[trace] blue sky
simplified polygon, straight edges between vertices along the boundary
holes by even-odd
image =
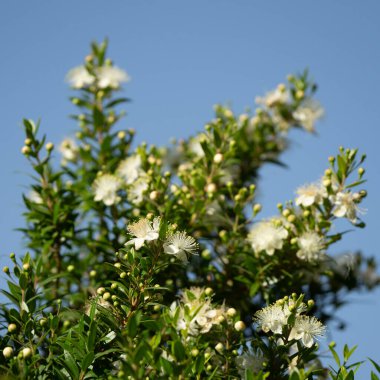
[[[267,166],[262,173],[260,200],[264,206],[264,216],[272,215],[278,202],[293,198],[295,187],[319,178],[327,165],[327,156],[336,153],[338,146],[357,147],[368,155],[367,172],[369,195],[364,206],[368,211],[364,218],[368,225],[367,229],[354,231],[335,247],[334,252],[362,250],[368,255],[380,256],[377,246],[380,177],[378,144],[380,136],[379,90],[380,86],[380,25],[378,21],[380,2],[373,0],[359,1],[256,1],[252,0],[134,1],[67,0],[63,2],[3,0],[0,4],[0,28],[1,54],[0,67],[2,98],[1,107],[0,172],[2,180],[0,190],[0,257],[5,264],[9,252],[23,253],[21,235],[13,230],[23,224],[21,195],[28,181],[28,166],[20,151],[24,138],[21,126],[21,118],[41,118],[43,130],[55,144],[74,131],[75,126],[68,116],[74,110],[67,98],[71,93],[64,81],[65,75],[70,68],[81,63],[91,40],[101,40],[107,36],[110,41],[110,55],[119,66],[127,70],[133,80],[126,87],[126,94],[134,100],[128,106],[128,117],[124,122],[126,126],[137,130],[137,142],[146,141],[160,145],[166,144],[171,137],[185,137],[201,129],[205,122],[212,118],[212,104],[230,102],[235,112],[243,112],[246,106],[253,106],[254,98],[272,88],[290,73],[300,71],[307,67],[320,87],[317,96],[326,109],[326,117],[319,125],[317,137],[298,132],[292,133],[292,148],[282,157],[289,166],[288,170]],[[345,333],[330,332],[339,343],[359,344],[356,358],[372,357],[380,361],[377,347],[380,336],[377,322],[380,308],[378,291],[369,295],[358,294],[351,297],[354,303],[342,310],[340,315],[350,323]]]

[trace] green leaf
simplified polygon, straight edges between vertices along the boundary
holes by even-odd
[[[74,379],[78,379],[79,377],[79,369],[76,362],[74,358],[70,352],[66,350],[64,350],[64,359],[65,357],[64,363],[65,367],[70,373]]]
[[[180,361],[184,360],[186,356],[186,352],[184,347],[181,341],[179,340],[177,340],[172,343],[172,354]]]
[[[380,374],[380,365],[376,362],[370,358],[368,358],[373,365],[376,369],[379,374]]]
[[[81,366],[81,370],[84,371],[88,369],[88,368],[92,363],[95,357],[94,353],[92,350],[90,353],[89,351],[82,361]]]

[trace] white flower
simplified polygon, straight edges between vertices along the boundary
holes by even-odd
[[[255,319],[265,333],[271,331],[276,334],[281,334],[283,326],[287,325],[287,319],[289,315],[289,312],[284,310],[283,306],[277,304],[273,304],[258,311],[255,315]]]
[[[207,138],[205,134],[202,133],[190,139],[189,145],[188,146],[190,151],[200,158],[203,157],[204,157],[205,154],[201,145],[201,141],[202,142],[208,139]]]
[[[140,249],[144,245],[145,241],[150,241],[157,240],[159,236],[160,218],[156,217],[152,222],[145,218],[141,219],[137,222],[130,225],[128,225],[128,231],[136,237],[125,243],[126,246],[134,244],[136,250]]]
[[[116,174],[118,175],[126,181],[126,184],[132,184],[139,177],[141,170],[141,159],[140,155],[137,154],[133,155],[120,162]]]
[[[324,111],[320,104],[316,101],[312,99],[307,99],[302,106],[298,107],[296,111],[293,112],[293,118],[300,124],[304,127],[304,129],[310,132],[314,132],[314,123],[324,115]]]
[[[299,248],[297,255],[301,260],[310,261],[318,260],[323,253],[324,245],[325,247],[323,238],[317,232],[311,231],[307,231],[300,236],[297,240]]]
[[[169,309],[172,316],[176,315],[179,307],[179,313],[176,328],[179,331],[185,330],[190,336],[195,336],[209,332],[214,325],[220,324],[220,316],[226,316],[226,308],[223,304],[222,307],[212,308],[210,299],[206,297],[205,290],[204,288],[197,287],[193,287],[189,290],[185,290],[181,297],[180,304],[178,305],[174,302]]]
[[[59,149],[64,159],[68,161],[72,161],[76,158],[78,151],[78,147],[75,141],[76,140],[74,140],[70,138],[65,138],[61,143]]]
[[[243,353],[243,354],[239,356],[235,359],[238,368],[239,374],[241,378],[245,378],[245,370],[250,370],[251,372],[255,374],[259,372],[259,371],[263,369],[263,364],[265,360],[262,354],[261,355],[250,353]]]
[[[69,71],[66,77],[66,81],[69,82],[72,87],[78,89],[87,87],[93,84],[95,79],[87,70],[85,66],[82,65],[74,68]]]
[[[128,200],[133,203],[138,204],[139,204],[143,201],[143,197],[144,193],[148,190],[149,185],[148,184],[148,178],[144,175],[138,178],[129,188],[127,194]]]
[[[117,67],[113,66],[101,66],[97,71],[97,80],[98,80],[97,84],[99,88],[106,88],[110,87],[114,89],[119,88],[121,84],[130,80],[128,74],[123,70]]]
[[[183,262],[187,262],[187,254],[195,254],[198,249],[198,245],[194,238],[188,235],[184,232],[177,232],[172,235],[168,237],[163,246],[165,253],[172,255],[174,255]]]
[[[110,206],[119,202],[120,198],[117,194],[118,190],[120,189],[121,183],[120,179],[113,175],[109,174],[103,174],[97,178],[94,182],[93,186],[95,194],[94,201],[103,201],[104,205]]]
[[[289,98],[289,93],[284,87],[280,86],[274,90],[269,92],[263,97],[257,97],[255,100],[257,104],[261,104],[266,106],[270,108],[276,105],[280,104],[284,104],[288,102]]]
[[[34,203],[38,204],[42,204],[43,203],[43,199],[41,197],[39,193],[38,194],[35,190],[31,190],[29,194],[29,200]]]
[[[318,204],[322,202],[323,198],[327,196],[326,190],[319,184],[308,184],[297,189],[296,192],[298,196],[295,201],[296,205],[301,206],[308,207],[314,204]]]
[[[333,211],[333,215],[337,217],[345,217],[351,221],[352,223],[356,223],[357,219],[357,212],[363,212],[359,208],[356,203],[360,198],[357,193],[345,192],[339,192],[331,198],[334,204],[335,202],[335,207]]]
[[[257,253],[264,251],[269,255],[273,255],[276,249],[282,249],[284,241],[288,235],[288,231],[284,227],[280,226],[275,226],[273,222],[269,221],[260,222],[253,226],[248,235],[248,240],[251,244],[253,249]]]
[[[323,336],[325,332],[325,327],[317,318],[301,315],[296,318],[295,323],[290,333],[289,340],[294,339],[299,340],[300,338],[305,347],[311,347],[314,343],[317,336]]]

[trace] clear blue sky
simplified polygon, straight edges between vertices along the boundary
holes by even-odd
[[[242,112],[246,106],[252,106],[256,95],[263,94],[285,78],[288,73],[300,71],[308,66],[320,89],[317,96],[326,109],[326,118],[319,126],[319,137],[298,133],[292,133],[293,147],[283,158],[290,170],[268,167],[264,168],[260,200],[264,206],[264,215],[272,215],[278,202],[293,198],[295,187],[319,178],[327,163],[327,157],[337,151],[338,146],[357,147],[368,154],[367,170],[369,195],[364,206],[369,210],[364,218],[368,225],[367,229],[354,231],[335,247],[336,252],[361,249],[368,255],[375,255],[380,259],[377,242],[380,208],[379,195],[380,81],[380,1],[310,1],[199,0],[187,1],[163,0],[159,1],[99,0],[32,1],[2,0],[0,4],[1,78],[1,112],[0,167],[1,182],[0,193],[0,256],[4,264],[10,251],[23,254],[21,235],[12,229],[23,225],[21,194],[28,182],[28,166],[20,151],[24,138],[20,122],[23,117],[42,119],[42,129],[55,144],[73,131],[75,126],[68,116],[74,109],[66,98],[71,94],[64,81],[65,74],[72,67],[81,63],[91,40],[110,39],[110,54],[117,64],[126,69],[132,78],[126,89],[133,102],[129,104],[126,125],[137,130],[137,142],[145,140],[150,143],[165,144],[172,136],[183,137],[198,131],[212,116],[212,105],[218,102],[230,102],[236,112]],[[378,291],[369,295],[358,294],[352,297],[354,303],[342,310],[340,315],[349,322],[349,328],[343,333],[332,332],[332,337],[340,343],[359,344],[356,359],[370,356],[380,361],[378,345],[380,334],[378,326],[380,304]]]

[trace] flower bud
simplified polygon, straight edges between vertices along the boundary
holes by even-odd
[[[123,140],[126,136],[126,132],[124,131],[119,131],[117,134],[118,139]]]
[[[27,145],[23,146],[21,150],[22,154],[27,155],[31,152],[31,148],[30,150],[29,146],[25,146]]]
[[[30,264],[28,263],[24,263],[23,265],[23,269],[26,271],[28,271],[30,268]]]
[[[222,353],[224,350],[224,346],[223,344],[219,342],[215,347],[215,350],[220,353]]]
[[[296,219],[296,216],[294,215],[289,215],[287,218],[287,220],[289,223],[293,223]]]
[[[97,273],[95,270],[91,270],[89,274],[89,276],[93,278],[94,277],[98,274]]]
[[[262,208],[261,204],[258,203],[253,206],[253,211],[254,215],[257,215],[262,209]]]
[[[289,216],[290,214],[290,210],[288,209],[284,209],[286,210],[283,210],[282,214],[285,218]]]
[[[22,351],[22,357],[25,359],[27,359],[31,357],[32,355],[32,351],[28,346],[26,349],[25,347]]]
[[[110,299],[111,297],[111,293],[109,292],[105,292],[102,296],[103,299],[106,300]]]
[[[206,190],[207,193],[215,193],[217,190],[217,188],[215,184],[213,183],[211,183],[207,185],[205,190]]]
[[[221,153],[217,153],[217,155],[216,153],[213,159],[214,163],[217,163],[218,164],[222,162],[223,160],[223,155]]]
[[[119,277],[122,279],[124,279],[127,275],[127,273],[125,272],[121,272],[123,273],[120,273]]]
[[[111,285],[111,289],[114,289],[112,290],[117,289],[118,285],[117,283],[112,283]]]
[[[325,188],[326,186],[326,188],[331,186],[331,180],[327,179],[324,179],[322,183]]]
[[[46,318],[41,318],[39,321],[40,326],[42,326],[42,327],[46,325],[48,321],[47,320]]]
[[[17,330],[17,325],[13,323],[12,323],[8,325],[8,332],[11,333],[15,333]]]
[[[69,272],[73,272],[75,269],[74,265],[70,265],[67,267],[67,271]]]
[[[52,142],[48,142],[45,146],[46,150],[49,152],[53,150],[54,148],[54,144]]]
[[[244,331],[244,330],[246,327],[243,321],[237,321],[234,325],[235,330],[240,331]]]
[[[191,355],[194,357],[198,356],[199,352],[199,350],[195,348],[191,350]]]
[[[5,359],[9,359],[13,356],[14,352],[12,347],[11,347],[8,346],[3,349],[3,355]]]
[[[157,191],[152,191],[149,196],[150,199],[154,201],[155,200],[158,198],[159,194]]]
[[[229,308],[227,311],[227,315],[230,317],[234,317],[237,313],[236,309],[234,308]]]
[[[106,289],[104,287],[99,287],[97,290],[97,294],[99,295],[103,295],[101,294],[105,293]]]
[[[207,249],[206,249],[202,251],[201,255],[203,259],[208,260],[211,258],[211,254],[209,250]]]
[[[114,265],[115,268],[120,269],[121,267],[121,263],[120,262],[116,262]]]
[[[8,266],[4,266],[3,268],[3,272],[7,274],[11,273],[10,272],[9,267]]]
[[[213,293],[213,289],[209,287],[208,286],[205,290],[205,294],[208,296],[209,296]]]

